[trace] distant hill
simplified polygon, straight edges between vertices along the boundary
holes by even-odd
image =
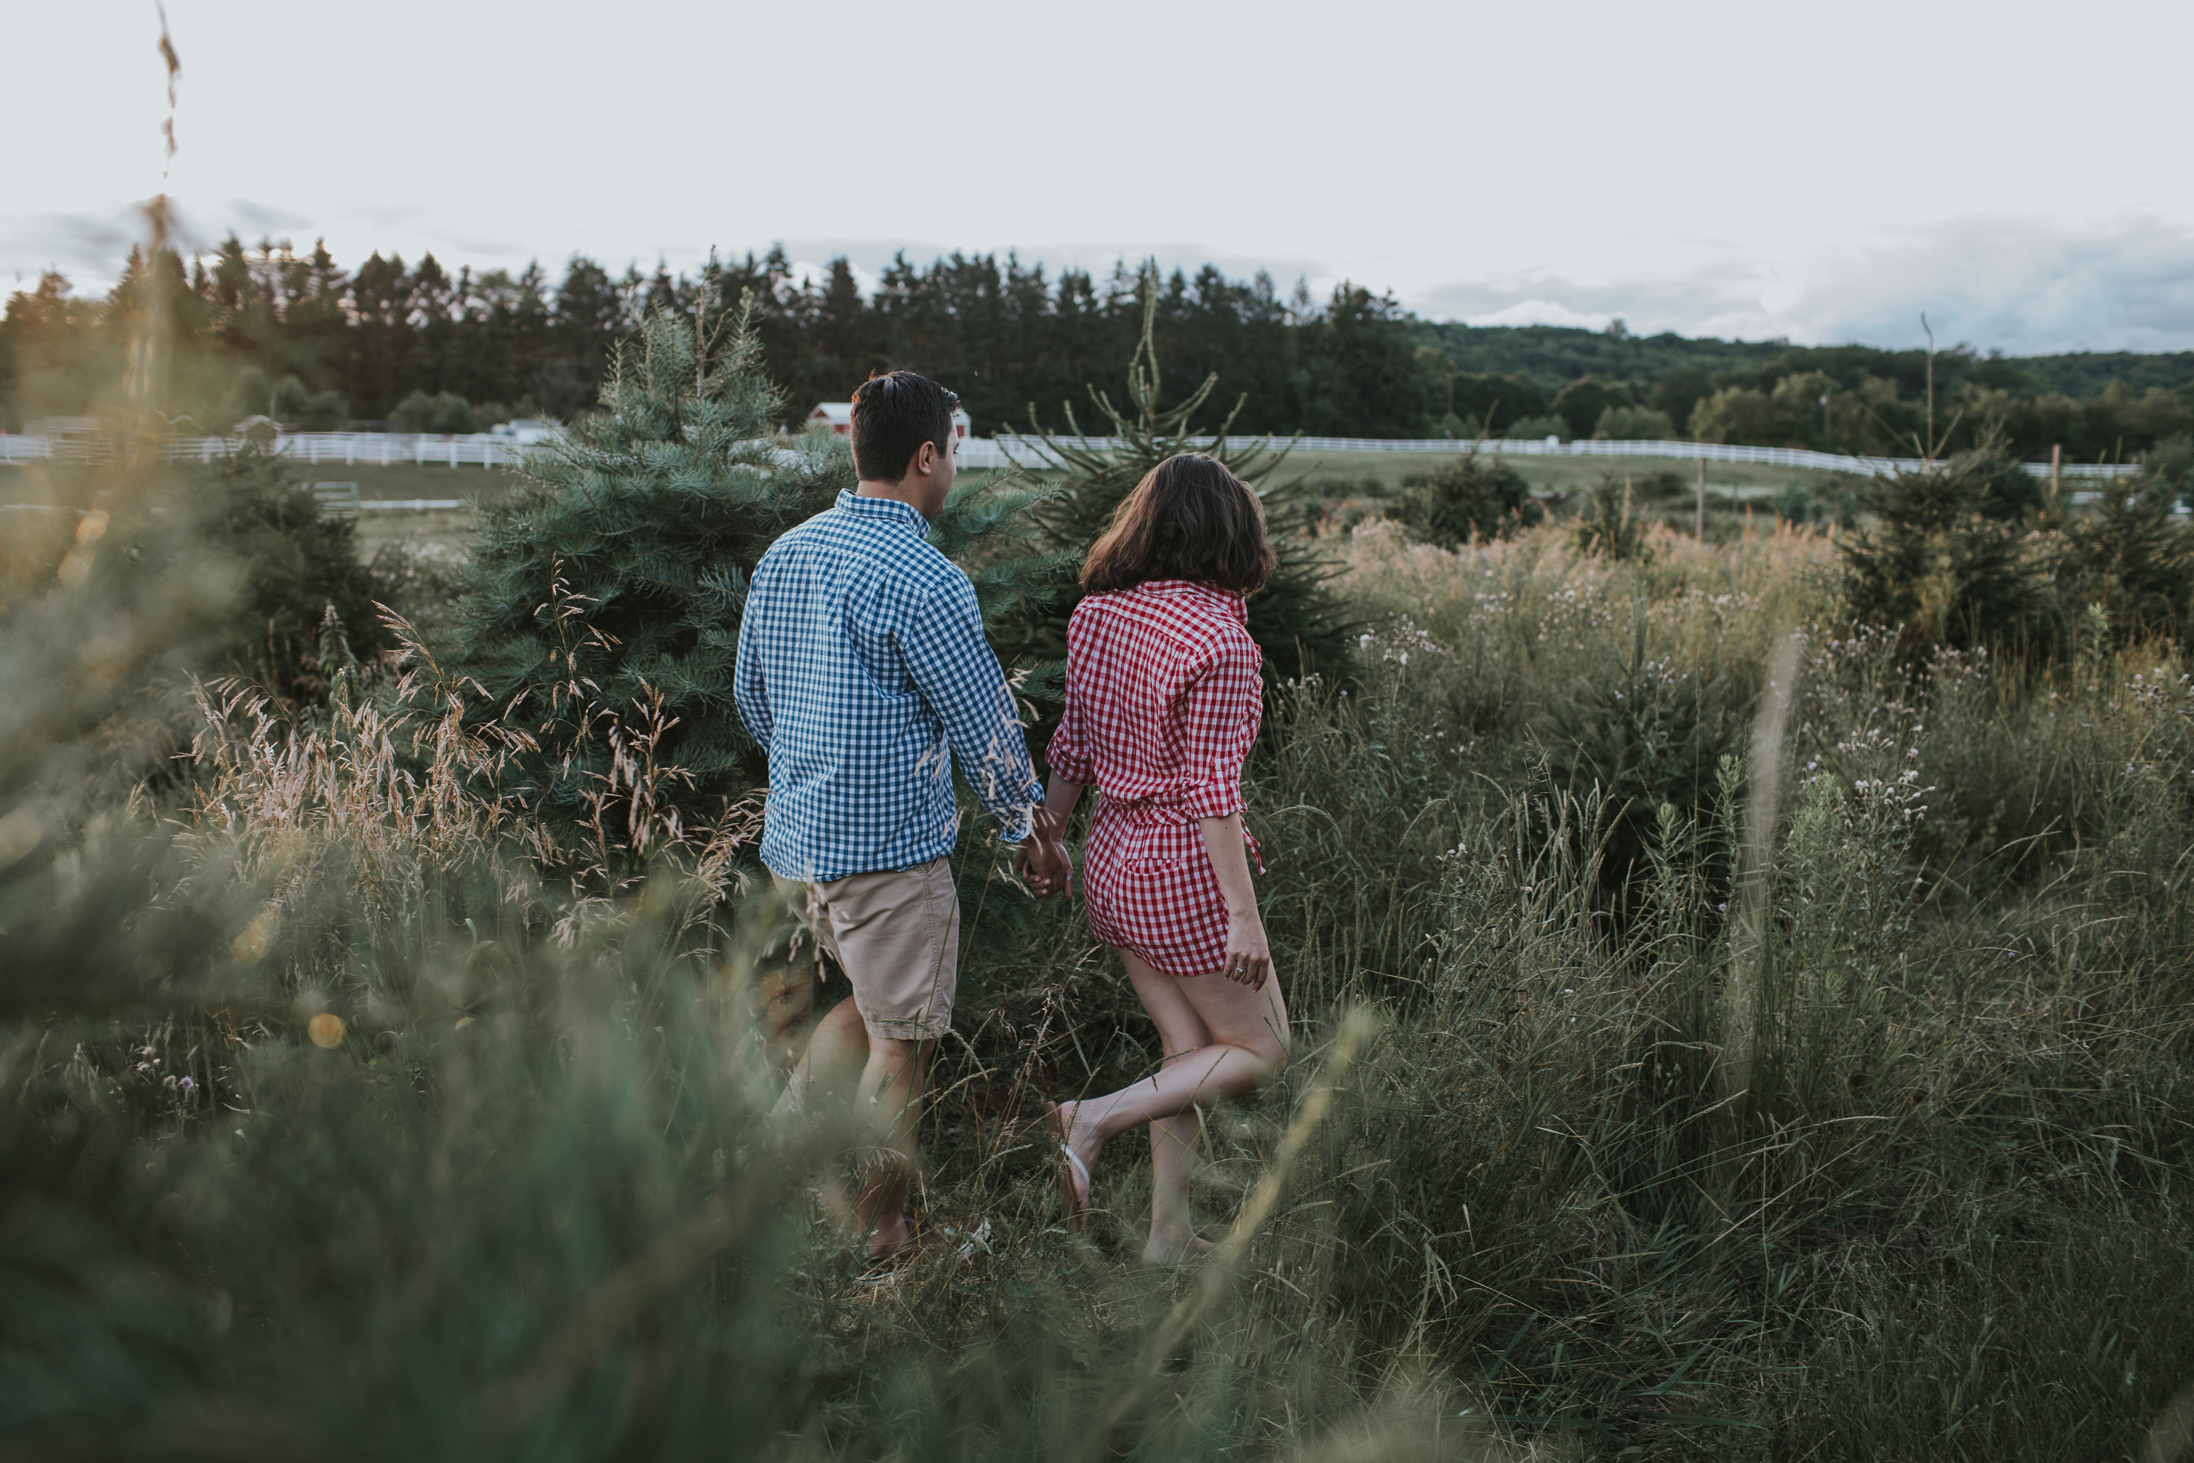
[[[1683,337],[1670,333],[1648,336],[1615,335],[1581,328],[1549,326],[1475,327],[1456,322],[1417,321],[1413,324],[1418,343],[1444,349],[1459,371],[1495,375],[1525,375],[1550,395],[1575,378],[1590,376],[1649,383],[1676,369],[1690,367],[1716,375],[1753,373],[1760,365],[1792,349],[1787,341],[1749,342]]]
[[[1650,384],[1679,369],[1700,370],[1720,381],[1773,379],[1796,371],[1819,370],[1840,379],[1863,373],[1904,381],[1916,377],[1924,362],[1924,352],[1863,346],[1801,347],[1782,339],[1753,342],[1679,336],[1673,333],[1639,336],[1560,326],[1475,327],[1460,323],[1417,320],[1412,324],[1416,342],[1444,350],[1459,371],[1500,376],[1523,375],[1550,395],[1581,376]],[[1962,348],[1938,353],[1939,386],[1965,376],[2027,392],[2059,392],[2084,402],[2118,379],[2138,393],[2153,387],[2172,389],[2194,382],[2194,353],[2087,352],[2017,357],[1981,355]]]

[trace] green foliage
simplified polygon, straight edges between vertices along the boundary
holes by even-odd
[[[1507,438],[1517,440],[1537,440],[1552,436],[1567,440],[1571,434],[1570,424],[1565,417],[1550,414],[1518,418],[1510,423],[1504,433]]]
[[[461,397],[448,391],[432,394],[415,390],[393,409],[389,417],[389,430],[400,433],[465,434],[480,431],[481,425],[471,406]]]
[[[1295,1063],[1270,1091],[1205,1115],[1199,1206],[1236,1238],[1178,1275],[1137,1265],[1148,1150],[1132,1138],[1107,1150],[1086,1235],[1062,1232],[1044,1154],[1024,1140],[1044,1098],[1124,1084],[1165,1059],[1071,906],[1001,922],[995,846],[966,849],[957,874],[971,898],[958,1036],[937,1051],[921,1213],[933,1242],[885,1284],[861,1283],[856,1248],[813,1219],[804,1191],[852,1134],[771,1119],[779,1084],[752,995],[779,966],[785,913],[679,842],[614,898],[571,899],[521,856],[529,817],[494,797],[492,742],[451,723],[455,680],[433,674],[296,719],[250,703],[206,706],[188,796],[151,809],[86,777],[135,743],[103,655],[152,655],[184,615],[187,582],[98,571],[21,605],[0,644],[0,1451],[36,1458],[628,1459],[722,1453],[773,1460],[1466,1458],[2118,1460],[2140,1455],[2194,1368],[2188,1020],[2194,1017],[2194,680],[2165,649],[2093,653],[2044,687],[2026,668],[1948,654],[1909,678],[1882,634],[1809,633],[1787,712],[1752,718],[1764,647],[1817,610],[1785,533],[1713,553],[1674,542],[1654,562],[1577,561],[1567,532],[1549,528],[1451,555],[1411,545],[1347,582],[1360,613],[1395,595],[1414,614],[1367,637],[1351,679],[1280,687],[1246,789],[1269,869],[1259,891],[1295,1018]],[[1972,873],[2019,858],[2041,865],[2005,898]],[[2078,821],[2053,843],[1996,814]],[[1747,720],[1781,775],[1735,748]]]
[[[484,691],[474,721],[500,720],[525,729],[545,750],[520,759],[516,791],[545,816],[568,825],[592,816],[592,797],[615,776],[622,749],[642,720],[656,729],[655,756],[680,770],[679,784],[666,792],[690,824],[708,823],[764,779],[759,755],[739,724],[732,693],[739,616],[751,569],[778,534],[829,506],[855,480],[844,445],[813,438],[781,446],[773,431],[782,396],[762,373],[758,343],[742,316],[698,343],[691,319],[659,313],[648,317],[602,388],[602,409],[575,422],[568,436],[527,456],[522,489],[483,511],[458,610],[453,660]]]
[[[1619,562],[1641,560],[1651,556],[1645,540],[1646,521],[1635,513],[1636,496],[1630,479],[1612,471],[1603,475],[1590,491],[1574,527],[1580,551]]]
[[[1602,410],[1596,421],[1591,435],[1596,439],[1624,441],[1661,441],[1674,439],[1677,435],[1675,427],[1668,414],[1659,408],[1633,405],[1610,405]]]
[[[104,472],[58,467],[38,475],[39,489],[0,526],[2,602],[47,596],[84,574],[100,594],[113,578],[190,576],[202,585],[203,597],[192,617],[187,666],[199,676],[241,676],[287,698],[317,703],[329,692],[321,645],[323,625],[332,612],[349,647],[363,654],[385,643],[374,606],[387,590],[375,572],[359,562],[353,519],[326,512],[302,486],[292,461],[248,445],[209,463],[150,470],[123,492],[102,487]]]
[[[2194,529],[2172,512],[2170,498],[2143,494],[2124,480],[2109,480],[2096,505],[2067,522],[2056,572],[2058,592],[2070,616],[2098,606],[2120,643],[2151,637],[2179,635],[2194,604]]]
[[[1512,422],[1545,415],[1548,394],[1523,373],[1504,375],[1458,371],[1448,378],[1449,414],[1462,422],[1470,431],[1482,431],[1499,436],[1517,435],[1507,430]]]
[[[1560,434],[1566,439],[1592,438],[1598,421],[1611,409],[1635,407],[1634,395],[1625,383],[1585,377],[1570,382],[1555,395],[1549,409],[1551,415],[1561,417],[1567,425]]]
[[[1957,455],[1931,468],[1877,478],[1862,496],[1862,504],[1879,521],[1837,544],[1845,563],[1844,598],[1852,619],[1865,624],[1899,627],[1910,655],[1941,644],[1964,649],[1990,643],[2038,641],[2052,632],[2054,621],[2048,589],[2048,568],[2028,541],[2026,531],[2005,513],[2003,459],[1986,448]]]
[[[1031,411],[1031,423],[1044,444],[1041,455],[1027,465],[1055,468],[1063,475],[1063,491],[1033,505],[1029,514],[1050,561],[1039,568],[1050,583],[1049,603],[1025,619],[992,625],[1001,654],[1028,667],[1063,665],[1067,622],[1081,595],[1077,577],[1088,547],[1108,527],[1121,501],[1152,468],[1169,456],[1191,451],[1208,452],[1258,492],[1279,564],[1268,583],[1250,602],[1247,626],[1262,650],[1267,679],[1295,677],[1311,667],[1340,665],[1345,657],[1347,618],[1325,584],[1333,571],[1307,531],[1314,499],[1301,480],[1274,482],[1289,448],[1228,438],[1235,412],[1220,420],[1214,441],[1199,441],[1190,424],[1218,384],[1213,374],[1177,404],[1163,406],[1156,348],[1158,277],[1154,266],[1144,272],[1144,335],[1129,365],[1125,410],[1093,386],[1089,391],[1110,444],[1093,446],[1069,407],[1067,436],[1047,434]]]
[[[2145,490],[2183,502],[2194,489],[2194,435],[2181,435],[2159,441],[2142,459],[2142,478]]]
[[[1303,342],[1308,390],[1296,421],[1306,434],[1402,438],[1423,433],[1444,385],[1447,363],[1438,357],[1430,363],[1419,358],[1402,311],[1394,301],[1343,282]],[[1246,393],[1228,419],[1229,426],[1247,400]],[[1155,292],[1155,268],[1144,289]],[[1145,351],[1155,366],[1155,349]]]
[[[1397,515],[1419,539],[1453,549],[1480,539],[1510,537],[1520,528],[1539,522],[1544,509],[1532,496],[1527,482],[1495,452],[1487,454],[1477,444],[1433,471],[1404,477]]]

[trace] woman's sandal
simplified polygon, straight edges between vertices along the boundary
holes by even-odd
[[[1068,1144],[1057,1104],[1047,1106],[1045,1122],[1054,1139],[1057,1150],[1054,1160],[1055,1175],[1061,1200],[1063,1220],[1069,1230],[1077,1233],[1082,1230],[1093,1192],[1093,1181],[1089,1168]],[[1074,1183],[1078,1176],[1081,1185],[1078,1198]]]

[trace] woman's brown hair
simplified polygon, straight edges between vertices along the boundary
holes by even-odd
[[[1090,549],[1080,578],[1084,591],[1092,594],[1131,588],[1146,581],[1172,579],[1197,581],[1246,595],[1264,586],[1278,560],[1267,536],[1262,506],[1253,491],[1215,458],[1199,452],[1171,456],[1154,467],[1121,502],[1108,528]]]

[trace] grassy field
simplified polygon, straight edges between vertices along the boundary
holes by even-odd
[[[1299,474],[1314,483],[1331,482],[1358,485],[1366,494],[1392,495],[1408,474],[1426,471],[1444,459],[1435,455],[1400,453],[1313,453],[1303,449],[1290,456],[1282,473]],[[1655,472],[1674,472],[1688,485],[1695,482],[1696,463],[1669,458],[1557,458],[1517,456],[1505,459],[1528,481],[1538,496],[1573,495],[1589,489],[1607,473],[1644,475]],[[1807,469],[1774,468],[1751,464],[1711,462],[1707,464],[1708,492],[1739,498],[1773,497],[1795,484],[1818,492],[1836,475]]]
[[[1154,1036],[1074,907],[1028,901],[979,816],[954,860],[967,924],[955,1038],[939,1047],[920,1207],[937,1242],[888,1285],[869,1285],[807,1190],[859,1137],[772,1118],[785,1053],[762,996],[786,975],[788,918],[751,865],[751,825],[656,830],[649,860],[582,850],[545,869],[494,737],[454,719],[465,688],[417,653],[406,671],[344,670],[321,713],[211,693],[164,703],[112,667],[154,651],[195,588],[122,581],[109,602],[62,594],[12,608],[0,666],[0,1086],[0,1457],[1340,1459],[2101,1459],[2176,1456],[2194,1411],[2194,1107],[2194,680],[2174,645],[2082,643],[2064,663],[2000,666],[1979,653],[1897,665],[1888,633],[1841,620],[1829,538],[1760,519],[1711,546],[1656,527],[1631,561],[1584,556],[1564,524],[1449,553],[1372,522],[1337,540],[1339,587],[1362,626],[1354,664],[1276,691],[1244,791],[1268,869],[1259,889],[1298,1029],[1283,1082],[1208,1121],[1196,1199],[1217,1254],[1182,1272],[1139,1267],[1148,1150],[1131,1135],[1103,1155],[1089,1231],[1064,1231],[1033,1122],[1043,1099],[1123,1084],[1159,1060]]]
[[[1406,476],[1436,466],[1441,459],[1427,454],[1387,453],[1297,454],[1282,469],[1283,478],[1302,478],[1313,494],[1348,519],[1381,513]],[[300,469],[305,481],[356,483],[363,499],[492,501],[509,492],[516,478],[506,470],[465,467],[323,463]],[[462,555],[472,529],[472,511],[468,509],[371,511],[360,514],[357,538],[367,559],[384,544],[399,543],[445,557]],[[1665,459],[1570,459],[1518,458],[1514,461],[1537,495],[1573,497],[1587,491],[1607,473],[1677,471],[1689,485],[1694,465]],[[1739,464],[1708,464],[1708,493],[1722,498],[1756,502],[1761,514],[1794,485],[1833,498],[1842,490],[1831,474]],[[10,501],[11,470],[0,466],[0,502]],[[978,483],[989,474],[973,472],[964,475]]]

